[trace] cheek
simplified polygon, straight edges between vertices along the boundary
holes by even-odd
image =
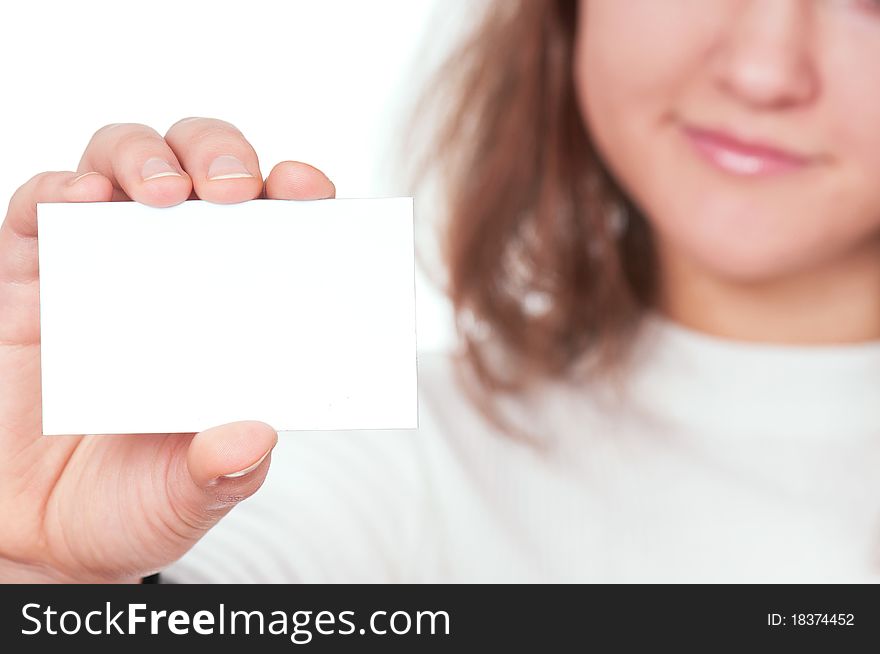
[[[675,109],[691,94],[703,74],[701,67],[725,23],[730,0],[583,0],[578,26],[574,67],[576,93],[581,113],[596,149],[606,165],[632,197],[651,215],[656,194],[652,189],[660,180],[658,174],[665,159],[663,135],[668,131]],[[665,186],[660,192],[677,193],[677,188]]]
[[[598,149],[613,168],[619,151],[647,121],[655,119],[669,104],[670,98],[678,94],[691,76],[699,55],[705,48],[705,21],[686,8],[694,4],[685,0],[582,0],[575,54],[574,81],[581,110]]]
[[[716,216],[739,213],[728,204],[719,205],[714,196],[699,199],[692,193],[694,171],[681,166],[669,167],[682,153],[676,151],[668,134],[672,111],[689,94],[701,72],[700,63],[712,46],[713,36],[720,28],[718,0],[705,1],[702,6],[715,5],[704,15],[694,8],[702,5],[684,0],[586,0],[579,22],[575,58],[575,83],[580,109],[594,145],[607,166],[649,218],[656,232],[677,240],[697,238],[692,220],[696,204],[711,205]],[[705,230],[722,231],[717,225],[702,225]]]
[[[841,171],[842,183],[835,199],[839,208],[838,217],[854,223],[854,227],[864,226],[871,227],[880,226],[880,48],[876,48],[875,57],[868,66],[858,64],[862,57],[851,57],[840,61],[827,72],[825,115],[827,119],[827,137],[832,146]]]

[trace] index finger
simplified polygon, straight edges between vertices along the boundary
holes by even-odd
[[[192,181],[171,148],[162,136],[149,126],[135,123],[116,123],[102,127],[94,133],[88,144],[77,168],[78,172],[96,171],[109,178],[114,187],[113,200],[130,199],[150,206],[163,207],[175,205],[187,199],[192,191]]]

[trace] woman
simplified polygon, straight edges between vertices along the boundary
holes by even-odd
[[[18,581],[136,581],[159,570],[171,581],[878,581],[880,422],[880,145],[880,3],[867,0],[527,0],[497,2],[476,34],[448,64],[438,94],[457,89],[457,102],[429,160],[446,175],[449,204],[444,244],[463,357],[420,356],[420,429],[416,432],[295,433],[280,441],[269,425],[245,421],[190,435],[40,437],[35,202],[119,199],[166,207],[192,197],[226,203],[261,197],[299,199],[332,197],[336,189],[322,173],[303,163],[281,162],[263,182],[256,154],[240,132],[226,122],[194,117],[177,123],[163,137],[145,125],[113,124],[95,132],[76,171],[42,173],[24,184],[12,198],[0,240],[0,437],[1,578]],[[257,491],[262,490],[217,525],[233,505]]]

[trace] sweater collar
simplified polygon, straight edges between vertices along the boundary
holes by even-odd
[[[676,427],[726,435],[836,439],[848,434],[880,433],[880,341],[829,345],[785,345],[738,341],[717,337],[685,327],[651,310],[646,315],[633,350],[630,366],[620,383],[612,385],[615,393],[635,410],[645,412]]]

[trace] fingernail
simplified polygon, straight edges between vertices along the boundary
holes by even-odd
[[[148,181],[153,179],[171,176],[181,177],[182,175],[172,166],[166,161],[158,157],[152,157],[145,162],[142,169],[142,173],[143,181]]]
[[[271,450],[265,453],[258,461],[244,469],[237,472],[230,473],[225,475],[222,475],[221,478],[228,479],[240,478],[240,477],[244,476],[253,471],[260,466],[260,465],[267,457],[270,454]]]
[[[207,176],[208,180],[218,180],[244,178],[249,178],[253,177],[242,162],[237,158],[232,155],[219,155],[213,160],[208,169]]]
[[[78,181],[83,178],[90,175],[96,175],[101,174],[96,171],[91,171],[79,175],[75,177],[68,182],[69,185],[73,185]]]

